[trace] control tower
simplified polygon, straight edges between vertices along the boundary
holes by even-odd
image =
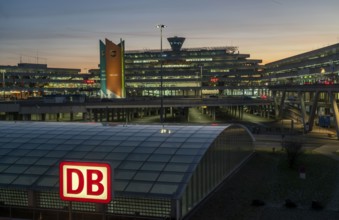
[[[177,36],[173,37],[167,38],[173,51],[175,52],[179,52],[180,51],[183,44],[185,40],[185,38],[183,37],[178,37]]]

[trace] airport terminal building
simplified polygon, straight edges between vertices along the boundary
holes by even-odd
[[[92,74],[81,74],[81,69],[65,68],[52,68],[47,66],[47,64],[27,63],[20,63],[16,66],[0,66],[0,82],[1,92],[0,97],[4,99],[25,99],[35,97],[41,97],[45,95],[60,94],[68,95],[69,94],[75,94],[94,95],[97,91],[99,86],[100,78]]]
[[[66,219],[69,215],[76,219],[111,219],[119,217],[119,219],[182,219],[195,209],[203,199],[207,198],[223,181],[253,154],[253,137],[247,129],[240,125],[232,124],[221,126],[166,126],[164,132],[164,127],[159,125],[147,125],[123,126],[95,123],[55,123],[33,122],[0,122],[0,217],[5,217],[35,219]],[[60,186],[59,165],[66,161],[89,162],[105,162],[111,165],[112,170],[112,199],[107,204],[88,202],[70,202],[61,199]]]
[[[263,61],[256,59],[249,59],[250,55],[239,53],[238,48],[230,46],[220,47],[183,48],[185,38],[179,37],[171,37],[167,39],[172,49],[145,50],[125,51],[123,42],[116,44],[106,39],[105,42],[100,41],[100,74],[101,82],[106,81],[101,87],[102,92],[107,98],[120,97],[159,97],[162,89],[163,96],[178,97],[208,97],[212,95],[259,95],[266,92],[260,82],[262,67],[260,64]]]

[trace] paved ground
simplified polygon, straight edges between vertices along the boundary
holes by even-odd
[[[272,177],[274,171],[268,167],[267,161],[265,155],[258,153],[235,174],[223,184],[221,188],[196,211],[193,215],[188,218],[190,220],[201,220],[205,219],[214,220],[224,219],[237,220],[272,220],[288,220],[320,220],[324,219],[331,220],[339,219],[339,186],[333,193],[332,198],[326,206],[324,210],[318,211],[310,209],[311,204],[293,209],[284,208],[284,200],[277,201],[274,203],[265,204],[265,206],[259,207],[254,207],[250,205],[253,198],[249,198],[248,195],[256,195],[258,199],[270,190],[270,185],[268,183]],[[304,137],[310,142],[307,146],[317,152],[338,160],[338,167],[333,167],[333,172],[338,172],[337,179],[338,187],[339,185],[339,155],[334,153],[339,150],[339,145],[335,140],[329,141],[324,138],[327,137],[317,133],[318,134],[309,134]],[[273,146],[277,149],[281,148],[281,135],[275,135],[259,134],[254,136],[257,138],[256,148],[266,148],[266,150],[271,150]]]

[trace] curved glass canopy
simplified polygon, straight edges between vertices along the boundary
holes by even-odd
[[[127,126],[93,123],[9,122],[0,122],[0,189],[12,189],[31,190],[39,192],[59,192],[59,163],[63,161],[102,162],[110,163],[114,171],[113,190],[115,197],[156,198],[180,201],[182,208],[176,211],[185,214],[211,191],[240,163],[253,152],[252,139],[250,134],[244,127],[232,125],[214,126],[166,126],[166,132],[160,132],[164,128],[160,125],[131,125]]]

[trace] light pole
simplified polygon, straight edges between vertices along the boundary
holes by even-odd
[[[202,79],[203,81],[202,77],[203,71],[203,67],[201,64],[200,69],[200,97],[202,100]]]
[[[161,64],[160,69],[160,100],[161,104],[160,109],[160,121],[163,126],[163,123],[163,90],[163,57],[162,40],[162,31],[166,26],[162,24],[160,24],[156,26],[158,27],[156,28],[160,29],[160,66]]]
[[[3,70],[2,75],[2,80],[3,94],[3,98],[5,101],[5,73]]]

